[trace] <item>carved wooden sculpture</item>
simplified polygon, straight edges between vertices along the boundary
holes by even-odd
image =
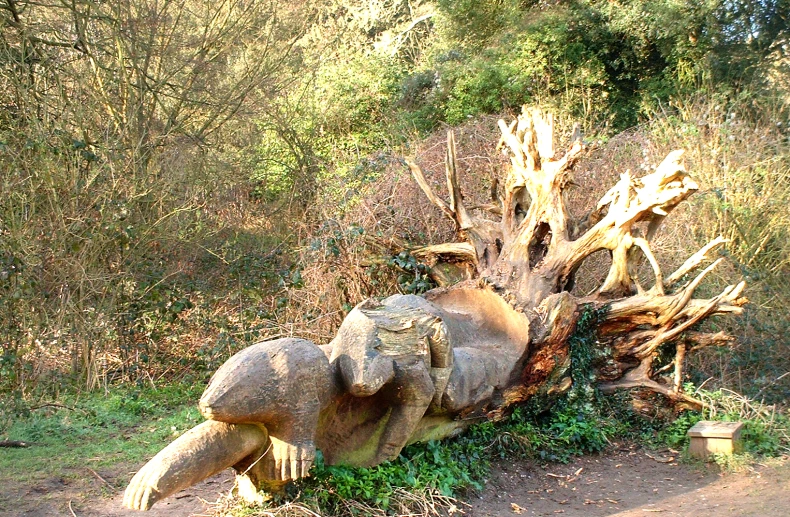
[[[501,183],[505,187],[488,210],[499,217],[498,222],[469,212],[463,204],[455,163],[455,142],[450,132],[447,159],[448,203],[434,193],[416,163],[408,165],[427,197],[454,221],[463,242],[432,246],[419,251],[427,260],[469,263],[472,279],[421,296],[397,295],[380,302],[366,300],[349,313],[331,344],[320,346],[300,339],[284,339],[256,344],[233,356],[213,377],[199,404],[206,421],[177,439],[145,465],[131,480],[123,502],[130,508],[147,509],[158,500],[230,466],[237,469],[241,494],[253,498],[259,488],[272,489],[307,474],[318,447],[328,464],[374,465],[396,457],[408,442],[450,436],[480,418],[497,418],[510,406],[540,394],[560,393],[570,388],[569,338],[583,309],[609,307],[599,329],[600,357],[594,368],[603,390],[640,387],[663,394],[671,402],[699,406],[703,404],[681,391],[685,353],[700,347],[731,343],[730,336],[697,332],[695,324],[716,313],[739,313],[746,300],[740,296],[745,284],[732,285],[711,299],[694,299],[693,293],[718,260],[693,278],[687,278],[723,240],[714,240],[665,278],[648,244],[669,212],[698,188],[686,173],[678,150],[670,154],[654,173],[638,180],[626,172],[589,215],[578,221],[568,216],[562,193],[570,180],[570,171],[584,148],[577,138],[567,153],[555,159],[552,118],[537,110],[527,110],[512,124],[501,122],[502,144],[511,155],[511,165]],[[568,293],[582,261],[600,249],[610,251],[613,262],[604,284],[592,295],[579,299]],[[635,279],[631,270],[639,260],[647,260],[654,274],[654,284],[646,290]],[[657,364],[659,352],[673,346],[674,359],[667,364]],[[660,375],[672,370],[671,379]]]

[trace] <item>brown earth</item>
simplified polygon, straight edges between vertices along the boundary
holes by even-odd
[[[81,517],[195,517],[212,515],[212,506],[230,492],[234,481],[232,471],[228,470],[156,504],[149,512],[130,511],[122,506],[124,486],[134,473],[123,470],[112,472],[90,470],[86,468],[83,476],[78,478],[71,471],[68,477],[55,477],[27,486],[3,487],[0,491],[0,516],[27,517],[51,517],[58,516]]]
[[[604,454],[580,457],[566,465],[550,464],[541,466],[533,461],[503,461],[488,483],[483,493],[471,502],[471,508],[466,513],[470,517],[539,516],[559,515],[591,517],[595,516],[642,517],[653,514],[684,516],[749,516],[782,517],[790,515],[790,464],[786,459],[771,465],[756,465],[741,473],[720,474],[715,467],[693,466],[676,462],[677,455],[670,452],[654,453],[635,446],[612,449]]]
[[[719,474],[711,467],[678,463],[672,452],[654,453],[633,445],[613,448],[603,454],[580,457],[568,464],[539,464],[532,460],[500,461],[482,493],[472,498],[462,509],[468,517],[543,516],[548,515],[642,517],[652,514],[691,516],[749,516],[783,517],[790,514],[790,462],[787,458],[767,465],[755,465],[743,473]],[[233,475],[228,471],[155,505],[151,512],[143,513],[127,510],[121,507],[124,484],[132,474],[123,470],[112,472],[93,471],[86,467],[84,475],[53,478],[26,486],[22,485],[1,488],[0,515],[26,517],[72,516],[111,517],[143,516],[150,517],[179,517],[211,515],[214,503],[227,495],[233,485]]]

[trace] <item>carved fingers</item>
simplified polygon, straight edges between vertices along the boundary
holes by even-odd
[[[123,502],[124,506],[131,509],[146,511],[150,509],[154,503],[161,499],[162,495],[157,488],[161,475],[161,469],[158,463],[149,463],[137,472],[130,482],[125,492]]]
[[[291,443],[277,439],[273,436],[270,437],[272,445],[271,453],[274,458],[274,479],[282,481],[292,480],[307,476],[315,458],[316,451],[314,442],[310,441]]]

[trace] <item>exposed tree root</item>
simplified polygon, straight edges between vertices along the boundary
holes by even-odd
[[[609,352],[609,360],[599,367],[598,375],[603,391],[638,387],[650,389],[672,400],[701,408],[705,403],[683,393],[683,377],[687,355],[707,346],[729,346],[735,340],[722,332],[709,333],[696,330],[701,322],[716,314],[739,314],[747,300],[741,296],[745,283],[727,286],[720,294],[708,299],[694,298],[694,293],[706,276],[723,261],[717,259],[692,278],[688,276],[711,259],[713,252],[728,241],[718,236],[666,277],[650,245],[666,216],[699,188],[696,182],[686,173],[681,150],[670,152],[655,171],[639,179],[626,172],[586,216],[573,220],[566,208],[562,191],[570,184],[573,166],[585,151],[577,127],[568,150],[558,156],[554,148],[554,117],[537,109],[526,109],[512,123],[498,122],[503,135],[498,145],[510,155],[510,166],[498,183],[495,204],[467,208],[464,204],[456,164],[454,135],[448,132],[446,171],[449,200],[445,201],[430,188],[419,165],[408,161],[409,169],[427,197],[453,221],[463,242],[435,245],[414,252],[432,265],[442,261],[469,264],[470,276],[477,276],[518,309],[531,315],[531,351],[520,384],[509,391],[507,402],[523,400],[542,390],[541,384],[563,382],[564,377],[555,379],[551,373],[567,355],[567,339],[583,305],[609,308],[599,330],[599,347]],[[613,259],[607,276],[597,290],[588,297],[577,299],[569,295],[575,276],[585,259],[601,250],[607,250]],[[653,285],[644,288],[633,273],[637,265],[645,259],[653,272]],[[658,366],[659,354],[674,346],[673,360]],[[565,292],[562,304],[549,302],[555,294]]]

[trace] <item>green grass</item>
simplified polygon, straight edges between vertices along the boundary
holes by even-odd
[[[4,449],[0,455],[0,485],[11,481],[24,482],[52,476],[72,477],[85,475],[79,468],[87,466],[93,469],[111,467],[116,465],[141,463],[157,452],[175,437],[203,420],[195,404],[203,388],[202,382],[156,386],[113,388],[110,393],[69,394],[61,396],[57,403],[41,403],[28,407],[15,405],[9,400],[0,400],[0,415],[5,423],[0,429],[0,439],[17,440],[31,443],[29,448]]]

